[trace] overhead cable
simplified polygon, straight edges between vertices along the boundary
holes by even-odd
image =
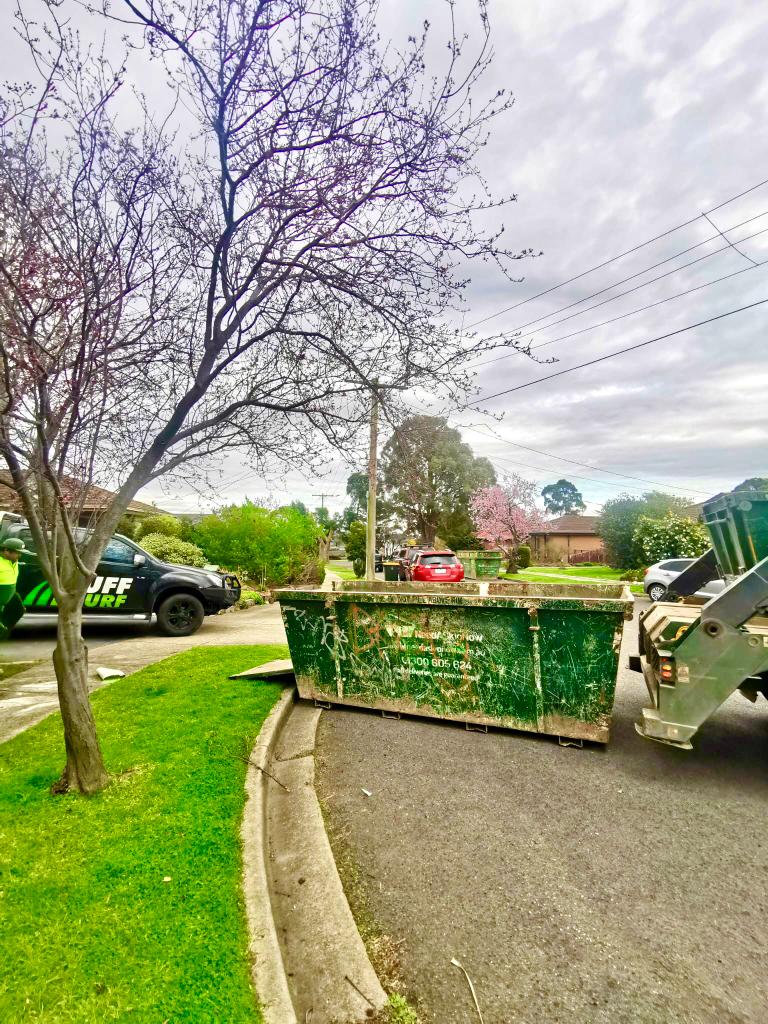
[[[724,319],[728,317],[760,306],[768,302],[768,297],[746,305],[686,326],[667,333],[604,355],[574,366],[490,395],[482,396],[474,403],[469,403],[471,407],[476,407],[481,402],[485,402],[561,376],[608,360],[620,355],[633,351],[702,326]]]
[[[759,263],[754,266],[747,266],[728,274],[661,299],[600,322],[555,338],[545,340],[529,347],[531,352],[577,336],[594,331],[621,320],[707,288],[765,265],[764,263]],[[512,350],[494,358],[477,363],[471,364],[470,368],[477,368],[509,358],[514,355],[526,353],[516,350]]]
[[[699,221],[702,214],[696,216],[626,250],[598,264],[538,293],[467,325],[465,329],[469,330],[517,308],[553,292],[617,261],[649,245]],[[768,178],[727,199],[706,211],[702,211],[703,215],[711,214],[727,205],[767,184]]]
[[[571,459],[554,453],[518,443],[509,441],[495,432],[489,434],[474,427],[467,426],[460,429],[467,429],[491,439],[495,436],[501,443],[506,444],[575,465],[609,474],[618,477],[656,486],[667,487],[674,486],[676,490],[682,490],[701,495],[709,493],[695,489],[670,484],[604,469],[601,467]],[[592,481],[604,484],[608,481]]]

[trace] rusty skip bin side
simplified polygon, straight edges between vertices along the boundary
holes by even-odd
[[[623,622],[632,616],[632,598],[627,588],[616,585],[576,586],[521,583],[399,584],[354,582],[327,593],[310,587],[277,591],[300,695],[304,698],[597,741],[608,742]]]

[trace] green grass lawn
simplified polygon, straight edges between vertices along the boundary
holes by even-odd
[[[606,566],[532,566],[525,570],[522,570],[516,574],[503,574],[503,579],[523,581],[527,580],[533,582],[567,582],[561,577],[568,577],[569,581],[575,584],[584,585],[597,581],[609,583],[614,582],[620,582],[620,577],[624,574],[624,570],[616,569]],[[643,594],[642,585],[636,584],[630,584],[631,593]]]
[[[55,715],[0,747],[0,1021],[74,1024],[129,1020],[147,1024],[211,1022],[254,1024],[261,1020],[251,986],[241,882],[240,820],[243,812],[245,765],[238,755],[248,751],[281,690],[278,685],[227,679],[228,675],[288,653],[284,646],[195,648],[116,682],[93,695],[93,705],[105,757],[114,781],[103,793],[91,798],[50,796],[48,788],[63,768],[64,753],[60,718]]]
[[[608,581],[618,581],[625,571],[605,566],[569,566],[530,566],[527,570],[522,570],[522,574],[551,575],[563,575],[576,578],[604,579]]]
[[[328,570],[345,580],[354,580],[358,579],[353,570],[345,567],[337,567],[332,562],[327,565]]]

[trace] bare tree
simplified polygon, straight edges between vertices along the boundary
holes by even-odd
[[[81,637],[81,603],[104,546],[136,491],[164,474],[192,475],[237,448],[255,467],[279,462],[311,466],[319,450],[353,444],[375,385],[393,404],[404,389],[422,385],[456,399],[470,383],[462,368],[468,356],[514,340],[469,338],[449,326],[446,314],[459,303],[467,262],[491,260],[506,269],[530,251],[506,251],[497,232],[486,236],[475,227],[475,213],[494,207],[473,164],[493,118],[509,105],[501,93],[477,107],[471,100],[491,57],[485,1],[478,1],[482,42],[474,58],[450,25],[447,70],[438,80],[426,72],[426,33],[399,51],[381,46],[375,30],[375,4],[366,0],[123,0],[89,12],[127,22],[139,48],[162,65],[179,104],[162,124],[155,124],[138,99],[134,127],[121,128],[114,100],[128,73],[122,60],[113,66],[99,53],[84,62],[54,0],[39,0],[48,11],[47,36],[20,22],[43,83],[41,101],[12,93],[0,153],[0,372],[2,376],[0,442],[60,611],[56,666],[68,754],[61,785],[90,793],[108,782],[87,695],[87,655]],[[116,491],[83,536],[74,529],[89,485],[96,480]]]

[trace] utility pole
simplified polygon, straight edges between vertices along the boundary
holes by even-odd
[[[337,495],[328,493],[328,494],[324,493],[316,494],[316,493],[312,495],[321,499],[320,509],[323,510],[325,507],[325,498],[329,497],[334,498],[339,496]]]
[[[376,502],[377,476],[378,407],[377,380],[373,387],[370,421],[370,439],[368,471],[367,535],[366,533],[366,581],[375,581]]]

